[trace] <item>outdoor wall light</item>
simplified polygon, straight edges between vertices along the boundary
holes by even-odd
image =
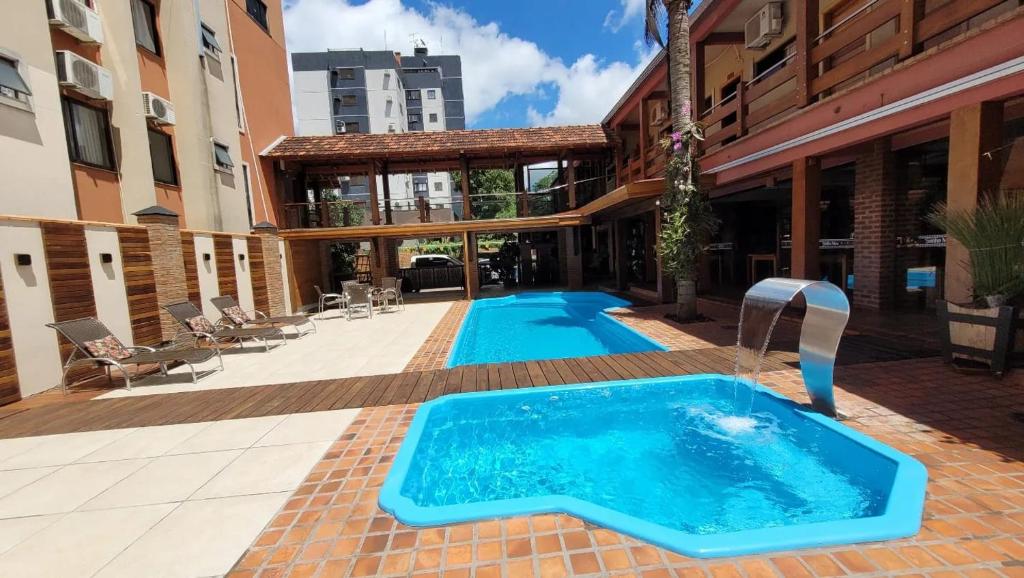
[[[111,253],[101,253],[100,256],[101,263],[105,264],[109,264],[113,262],[113,258]]]
[[[15,258],[17,266],[27,266],[31,265],[32,261],[30,254],[15,254]]]
[[[240,261],[244,261],[246,257],[245,254],[239,254],[238,256],[238,260]]]
[[[211,259],[211,255],[208,253],[204,253],[203,256],[203,260],[206,261],[210,261]]]

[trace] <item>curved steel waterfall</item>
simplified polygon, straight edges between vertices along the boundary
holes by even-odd
[[[802,375],[813,409],[830,416],[836,416],[833,388],[833,374],[837,348],[849,317],[849,302],[842,290],[830,282],[781,278],[768,278],[752,286],[744,296],[740,319],[736,371],[738,377],[747,374],[756,383],[761,362],[774,326],[784,307],[802,292],[806,302],[806,311],[800,332],[799,355]]]

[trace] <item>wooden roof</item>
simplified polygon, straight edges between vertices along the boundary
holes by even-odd
[[[517,154],[528,156],[548,154],[556,155],[564,151],[598,151],[612,148],[616,139],[600,125],[567,126],[473,130],[423,131],[378,134],[356,133],[326,136],[309,136],[287,137],[263,154],[271,159],[309,161],[338,161],[342,162],[397,159],[412,160],[452,160],[464,156],[470,158],[488,158],[505,157]]]
[[[460,235],[467,232],[478,233],[498,233],[546,230],[576,226],[589,223],[589,218],[578,212],[564,212],[551,215],[514,218],[441,222],[396,224],[392,225],[365,225],[345,227],[297,229],[284,229],[279,231],[279,236],[284,239],[293,240],[366,240],[377,237],[384,238],[419,238]]]

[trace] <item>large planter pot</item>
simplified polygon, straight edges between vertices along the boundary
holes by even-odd
[[[979,308],[939,301],[937,311],[941,324],[943,352],[947,362],[962,365],[964,361],[980,363],[989,366],[994,374],[1002,375],[1009,366],[1018,325],[1016,309],[1012,306],[986,307]]]
[[[677,280],[676,285],[676,297],[678,305],[678,317],[683,320],[687,320],[695,318],[697,313],[696,283],[691,280]]]

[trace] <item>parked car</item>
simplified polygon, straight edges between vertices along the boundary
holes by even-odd
[[[454,267],[459,267],[463,266],[463,262],[446,255],[435,254],[433,255],[422,255],[412,256],[411,263],[412,268]]]

